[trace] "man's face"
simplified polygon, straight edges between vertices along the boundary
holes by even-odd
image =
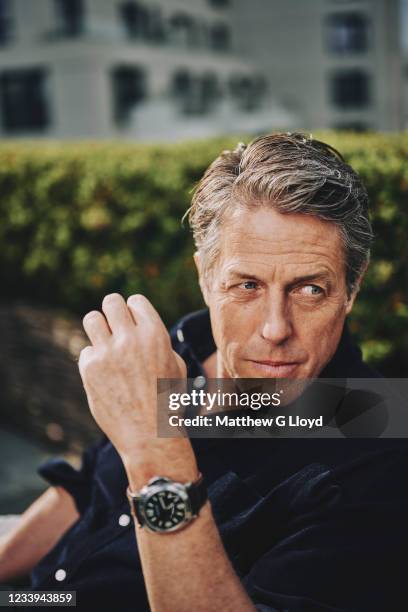
[[[221,254],[214,266],[211,281],[204,294],[209,308],[213,333],[218,352],[218,376],[248,378],[262,377],[299,379],[316,377],[332,357],[340,339],[345,317],[351,309],[354,297],[347,299],[343,248],[339,230],[335,225],[304,214],[282,214],[261,206],[256,211],[241,209],[226,225],[221,234]]]

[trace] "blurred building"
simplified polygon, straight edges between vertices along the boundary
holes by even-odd
[[[2,137],[105,138],[170,139],[181,137],[204,136],[225,132],[260,131],[274,127],[291,127],[298,121],[269,95],[267,79],[254,61],[244,57],[237,50],[239,46],[231,27],[232,3],[226,0],[0,0],[0,124]]]
[[[405,125],[399,27],[399,0],[189,0],[0,0],[0,137],[5,138],[28,137],[63,138],[125,138],[143,140],[165,140],[237,132],[255,133],[277,128],[313,130],[324,127],[393,130]]]
[[[246,56],[255,58],[269,78],[272,91],[277,91],[283,104],[302,119],[301,127],[308,129],[324,128],[399,130],[405,127],[404,90],[405,77],[402,68],[402,50],[400,26],[401,0],[250,0],[236,0],[233,27],[241,42],[242,50]]]

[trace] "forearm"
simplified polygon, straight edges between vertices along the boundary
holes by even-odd
[[[23,513],[19,522],[11,531],[0,538],[0,582],[6,582],[27,574],[56,543],[67,529],[76,521],[79,515],[72,497],[62,487],[51,487],[43,494]]]
[[[84,348],[79,358],[79,367],[90,409],[97,423],[109,438],[121,457],[127,473],[131,491],[136,492],[155,476],[163,476],[181,483],[186,483],[197,477],[197,466],[192,446],[187,437],[161,438],[157,435],[157,380],[162,379],[185,379],[187,374],[186,363],[173,351],[169,335],[158,313],[144,296],[138,295],[131,296],[126,303],[119,294],[110,294],[102,301],[102,312],[92,311],[84,317],[84,328],[92,344]],[[231,567],[207,503],[200,511],[200,516],[184,528],[164,535],[136,529],[144,577],[151,608],[155,612],[197,612],[228,611],[253,612],[255,609]]]
[[[153,612],[189,612],[193,609],[197,612],[254,612],[255,608],[241,584],[228,558],[212,514],[210,503],[207,501],[200,511],[198,518],[181,530],[165,534],[155,533],[136,526],[136,535],[143,573],[150,606]],[[170,475],[184,482],[193,479],[196,468],[189,467],[183,478],[183,470],[177,469]],[[140,471],[128,471],[131,488],[137,490],[146,479],[140,477]]]
[[[137,537],[143,572],[150,605],[153,612],[170,612],[174,610],[181,612],[189,612],[193,609],[197,612],[254,612],[255,608],[241,584],[227,556],[211,513],[210,504],[207,502],[200,512],[200,517],[183,530],[169,534],[155,534],[136,527]]]

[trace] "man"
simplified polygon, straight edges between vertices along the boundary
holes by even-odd
[[[406,484],[407,448],[404,440],[335,440],[217,439],[160,438],[156,436],[156,383],[158,378],[203,377],[238,378],[376,377],[350,339],[345,320],[351,310],[367,266],[372,233],[368,217],[366,193],[357,175],[331,147],[298,134],[275,134],[223,153],[208,169],[195,192],[189,216],[197,248],[195,256],[201,289],[208,309],[184,317],[169,334],[151,303],[140,294],[125,301],[118,293],[104,297],[101,310],[86,314],[83,324],[91,344],[80,354],[79,367],[91,412],[106,436],[98,446],[86,452],[80,472],[55,459],[40,469],[52,486],[24,515],[19,525],[2,543],[0,577],[3,583],[32,568],[33,588],[77,590],[79,607],[86,609],[95,604],[121,610],[192,611],[404,610],[405,563],[399,563],[408,543],[406,520],[408,496]],[[187,514],[185,498],[190,497],[195,516]],[[137,527],[130,517],[126,488]]]

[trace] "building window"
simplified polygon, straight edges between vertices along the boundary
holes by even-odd
[[[162,12],[160,7],[149,8],[137,2],[131,1],[122,3],[119,7],[120,17],[124,27],[127,37],[131,39],[151,41],[158,43],[164,42],[166,38],[166,30]]]
[[[176,46],[185,47],[194,47],[199,46],[200,35],[198,26],[193,18],[188,14],[180,12],[173,15],[169,21],[169,31],[170,39]]]
[[[123,124],[130,120],[132,113],[140,102],[146,98],[146,73],[141,67],[135,67],[121,66],[114,69],[112,75],[113,90],[114,110],[114,115],[115,121],[119,124]]]
[[[46,93],[46,72],[41,69],[26,69],[24,70],[10,70],[2,72],[0,76],[0,92],[1,118],[3,131],[7,133],[14,133],[44,130],[49,124],[49,111]]]
[[[332,76],[330,81],[331,95],[331,101],[336,106],[345,109],[363,108],[368,106],[370,102],[369,77],[367,73],[361,70],[355,69],[337,73]]]
[[[203,113],[207,113],[211,111],[221,98],[222,94],[220,85],[217,77],[213,72],[208,72],[201,76],[200,83],[200,95]]]
[[[230,0],[208,0],[209,4],[213,7],[217,9],[223,9],[228,8],[230,4]]]
[[[201,75],[194,75],[185,69],[181,69],[174,74],[172,82],[172,93],[181,112],[187,115],[205,115],[212,111],[214,107],[218,102],[222,94],[220,86],[216,75],[210,71]]]
[[[212,26],[210,30],[210,38],[211,48],[217,51],[227,51],[230,47],[230,31],[227,25],[223,24],[217,24]]]
[[[165,22],[163,17],[162,12],[160,7],[156,7],[151,10],[149,18],[149,37],[152,42],[157,43],[162,43],[166,42],[167,35]]]
[[[57,32],[60,36],[73,37],[78,36],[84,32],[84,5],[83,0],[54,0],[54,4],[56,17],[56,28]]]
[[[13,36],[13,21],[11,11],[11,5],[10,0],[0,0],[0,45],[4,45],[10,42]]]
[[[267,85],[263,76],[239,75],[240,74],[231,76],[229,83],[229,87],[232,95],[239,109],[245,111],[249,111],[257,109],[262,106],[267,89]]]
[[[149,27],[149,12],[147,8],[136,2],[123,2],[119,8],[120,12],[127,36],[134,39],[145,39],[148,37]]]
[[[365,15],[353,12],[351,13],[339,13],[328,16],[326,23],[326,33],[327,47],[330,52],[336,54],[359,53],[366,51],[369,44],[368,21]]]

